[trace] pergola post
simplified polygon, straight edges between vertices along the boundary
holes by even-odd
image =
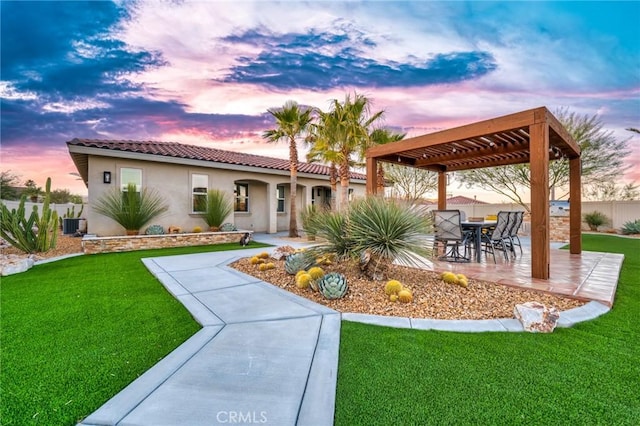
[[[438,174],[438,210],[442,210],[446,209],[446,198],[447,190],[446,192],[447,180],[446,171],[439,171]]]
[[[570,194],[569,198],[570,204],[570,209],[569,213],[570,217],[570,236],[569,240],[570,244],[570,254],[581,254],[581,223],[582,219],[581,210],[581,161],[580,157],[569,159],[569,185]]]
[[[549,218],[549,168],[548,164],[549,158],[549,127],[547,121],[542,119],[529,126],[530,142],[530,169],[531,203],[531,270],[533,278],[544,279],[549,279],[550,271]]]
[[[374,157],[367,156],[366,161],[366,193],[369,195],[375,195],[377,192],[377,159]]]

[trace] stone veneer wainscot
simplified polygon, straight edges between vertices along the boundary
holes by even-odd
[[[82,246],[84,254],[92,254],[152,249],[206,245],[229,243],[239,243],[241,237],[247,232],[252,233],[251,231],[234,231],[232,232],[209,232],[154,235],[120,236],[99,237],[93,236],[85,236],[82,241]]]

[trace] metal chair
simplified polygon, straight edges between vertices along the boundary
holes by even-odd
[[[515,251],[514,246],[519,246],[521,254],[523,254],[522,245],[518,235],[518,232],[522,224],[524,215],[524,211],[515,211],[511,213],[514,215],[514,221],[513,225],[510,230],[509,235],[511,247],[515,257]]]
[[[438,254],[438,245],[441,243],[444,247],[444,254],[437,259],[456,262],[470,262],[470,252],[471,254],[470,244],[472,239],[469,233],[463,231],[461,224],[461,215],[459,210],[433,210],[433,221],[435,229],[434,252]],[[460,251],[461,245],[465,249],[462,255]]]
[[[508,260],[507,250],[511,250],[508,243],[509,238],[510,212],[504,211],[499,211],[497,217],[497,221],[494,229],[481,235],[481,240],[484,245],[484,252],[487,254],[491,253],[493,257],[494,262],[496,264],[495,251],[499,250],[503,252],[505,260]]]

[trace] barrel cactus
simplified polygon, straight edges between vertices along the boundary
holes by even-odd
[[[446,272],[442,273],[441,278],[445,283],[452,284],[457,284],[458,282],[458,278],[456,274],[452,272]]]
[[[314,280],[316,280],[322,277],[325,273],[323,269],[319,267],[311,267],[308,272]]]
[[[392,295],[396,294],[396,295],[401,291],[403,287],[401,282],[397,280],[391,280],[386,283],[385,288],[385,293],[388,295]]]
[[[311,276],[307,273],[303,273],[296,276],[296,286],[301,289],[304,289],[308,287],[313,280]]]
[[[348,287],[347,281],[345,276],[341,274],[334,272],[325,274],[318,282],[319,292],[327,299],[333,300],[342,298],[346,294]]]
[[[295,253],[286,257],[285,262],[285,271],[291,275],[295,275],[298,271],[303,270],[307,270],[313,263],[305,253]]]
[[[406,289],[402,289],[398,294],[398,300],[402,303],[409,303],[413,300],[413,296],[410,290]]]

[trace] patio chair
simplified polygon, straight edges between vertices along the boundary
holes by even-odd
[[[471,247],[470,247],[472,239],[469,233],[463,231],[461,224],[461,215],[459,210],[433,210],[433,221],[435,229],[434,250],[437,254],[439,244],[443,244],[444,248],[444,254],[437,259],[456,262],[470,262]],[[460,252],[461,246],[464,250],[463,254]]]
[[[508,260],[507,250],[511,251],[509,240],[509,222],[510,212],[506,211],[500,211],[497,216],[497,220],[495,228],[481,235],[481,240],[484,245],[484,251],[487,255],[491,252],[494,262],[496,264],[495,251],[498,250],[503,252],[505,260]]]
[[[514,222],[511,227],[509,231],[509,236],[511,248],[515,257],[515,251],[514,246],[519,246],[521,254],[523,254],[522,245],[518,235],[518,232],[522,224],[524,215],[524,211],[515,211],[510,213],[512,213],[514,217]]]

